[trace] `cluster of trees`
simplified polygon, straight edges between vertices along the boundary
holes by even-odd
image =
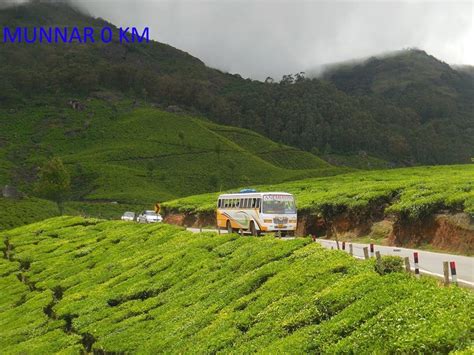
[[[39,196],[50,200],[56,202],[61,215],[63,212],[63,203],[70,197],[71,187],[71,178],[69,173],[65,168],[61,159],[56,157],[48,161],[40,168],[37,183],[36,181],[34,192]]]

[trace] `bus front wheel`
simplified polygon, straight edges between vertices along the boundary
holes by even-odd
[[[252,236],[256,236],[258,235],[258,231],[257,230],[254,222],[252,220],[250,223],[250,231]]]

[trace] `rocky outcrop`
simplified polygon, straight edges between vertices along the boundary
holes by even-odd
[[[68,103],[69,106],[74,110],[79,111],[83,111],[85,108],[84,104],[77,100],[70,100]]]
[[[22,197],[22,193],[17,190],[14,186],[9,185],[5,185],[2,189],[2,195],[4,198],[17,199],[21,199]]]

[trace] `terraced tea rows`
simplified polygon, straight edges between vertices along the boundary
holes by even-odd
[[[55,202],[37,198],[26,198],[19,200],[8,199],[0,197],[0,232],[4,230],[13,228],[50,218],[59,216],[60,212]],[[151,207],[151,204],[122,204],[102,202],[86,201],[69,201],[64,204],[64,214],[71,216],[78,216],[120,220],[120,217],[126,210],[138,212]]]
[[[300,180],[273,185],[265,185],[257,186],[258,191],[286,191],[294,194],[300,211],[316,212],[325,217],[330,217],[345,212],[363,213],[369,209],[385,210],[386,213],[393,213],[411,219],[420,219],[442,209],[447,209],[455,211],[464,211],[474,215],[474,164],[469,165],[421,167],[376,171],[351,173],[335,176]],[[179,212],[211,212],[215,210],[216,202],[218,193],[192,196],[167,202],[163,205],[168,211]]]
[[[125,203],[152,203],[200,193],[238,186],[249,182],[272,183],[314,176],[326,176],[348,171],[350,169],[334,167],[312,154],[276,143],[252,131],[209,123],[200,118],[181,114],[174,114],[128,100],[119,100],[108,102],[98,99],[88,99],[83,111],[77,111],[65,105],[67,98],[58,98],[56,102],[40,102],[32,107],[19,107],[11,111],[0,108],[0,115],[5,117],[0,123],[0,186],[12,183],[31,196],[33,191],[30,182],[36,178],[37,168],[52,156],[61,157],[73,180],[73,199],[80,200],[119,201]]]
[[[283,241],[269,237],[259,238],[244,238],[236,235],[192,234],[177,227],[165,225],[146,225],[70,217],[60,217],[1,233],[4,245],[0,268],[2,296],[0,300],[0,343],[3,353],[48,353],[52,352],[77,353],[81,351],[195,353],[236,352],[314,352],[318,353],[351,352],[448,352],[455,349],[472,349],[474,297],[470,291],[453,287],[441,289],[433,279],[416,280],[408,274],[396,272],[382,276],[375,272],[373,260],[359,261],[342,252],[325,250],[308,239]]]

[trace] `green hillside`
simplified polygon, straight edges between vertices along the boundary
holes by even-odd
[[[57,205],[53,202],[36,198],[19,200],[13,200],[0,197],[0,231],[42,220],[53,217],[58,216],[59,212]]]
[[[324,74],[324,78],[334,84],[339,89],[356,98],[369,110],[377,110],[377,101],[389,103],[401,109],[408,109],[417,114],[411,118],[416,122],[407,122],[406,129],[410,128],[423,143],[410,142],[408,137],[399,131],[394,132],[387,143],[402,149],[407,149],[407,144],[414,144],[417,148],[418,159],[426,163],[437,164],[449,161],[448,155],[457,160],[462,154],[467,158],[474,155],[474,83],[471,72],[468,67],[451,66],[443,62],[421,50],[410,49],[370,58],[362,62],[335,65]],[[406,118],[410,116],[407,111]]]
[[[4,167],[0,176],[0,184],[13,183],[29,193],[37,175],[37,169],[49,157],[60,156],[73,177],[73,199],[102,200],[114,200],[127,203],[137,203],[161,201],[192,194],[255,183],[271,183],[311,176],[329,175],[344,171],[333,167],[312,154],[275,143],[250,131],[212,124],[188,115],[170,113],[147,106],[138,107],[136,103],[125,100],[106,101],[99,99],[83,100],[83,111],[75,110],[68,106],[66,97],[46,104],[29,105],[12,110],[0,109],[0,115],[7,119],[0,120],[0,129],[4,143],[0,150],[0,159]]]
[[[317,213],[326,218],[330,218],[347,212],[351,212],[365,218],[369,218],[372,212],[381,209],[387,213],[394,213],[408,219],[419,220],[443,209],[454,211],[465,211],[474,216],[474,164],[469,165],[422,167],[351,173],[325,178],[306,179],[273,185],[256,186],[258,191],[286,191],[295,194],[297,206],[300,211],[309,211]],[[213,193],[187,197],[165,203],[164,207],[169,211],[194,212],[209,212],[214,211],[218,193]]]
[[[6,230],[50,218],[59,216],[60,214],[58,207],[54,202],[43,199],[35,198],[26,198],[19,200],[8,199],[0,197],[0,232]],[[130,211],[139,212],[152,207],[152,205],[144,203],[140,204],[119,204],[107,202],[87,201],[69,201],[64,204],[64,214],[72,216],[94,217],[117,220],[126,211]]]
[[[285,76],[282,80],[254,81],[206,67],[200,60],[170,46],[156,42],[128,44],[120,44],[117,39],[111,44],[51,45],[4,44],[0,50],[0,107],[13,109],[38,97],[64,95],[84,96],[103,89],[161,105],[162,107],[177,106],[206,117],[217,123],[247,128],[264,135],[273,140],[320,155],[354,156],[361,153],[398,165],[468,163],[474,154],[474,122],[473,117],[474,87],[471,74],[456,70],[423,52],[402,52],[390,57],[370,61],[368,65],[363,65],[336,73],[328,79],[309,79],[300,74]],[[6,26],[91,26],[95,28],[112,25],[85,15],[67,5],[35,2],[0,10],[0,22]],[[338,159],[341,163],[351,164],[351,159]]]
[[[373,260],[359,261],[340,251],[328,251],[307,239],[285,241],[273,238],[243,238],[236,235],[194,234],[168,225],[145,225],[68,217],[61,217],[2,233],[5,257],[0,260],[0,281],[2,292],[0,303],[0,345],[3,354],[30,353],[157,353],[247,353],[254,352],[277,353],[425,353],[447,353],[453,350],[472,350],[474,297],[471,291],[454,287],[442,288],[431,278],[417,279],[405,273],[395,272],[381,275],[375,271]]]

